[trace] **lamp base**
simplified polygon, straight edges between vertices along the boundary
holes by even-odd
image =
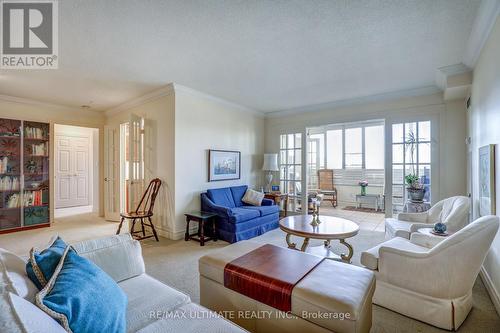
[[[269,172],[266,176],[267,186],[266,184],[267,192],[271,192],[271,186],[273,178],[273,176],[271,172]]]

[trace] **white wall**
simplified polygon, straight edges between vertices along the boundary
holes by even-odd
[[[176,89],[175,96],[175,173],[176,185],[175,198],[176,212],[175,239],[180,239],[185,231],[185,221],[183,214],[189,210],[200,210],[200,193],[210,188],[216,188],[242,184],[247,184],[251,187],[257,188],[261,186],[262,173],[261,169],[264,150],[264,117],[249,110],[243,110],[239,107],[214,98],[185,89]],[[241,152],[241,179],[229,181],[208,182],[208,149],[236,150]]]
[[[436,190],[433,194],[433,201],[435,202],[443,198],[455,195],[466,195],[466,157],[465,146],[466,128],[465,103],[461,101],[447,102],[443,100],[442,93],[429,95],[408,97],[367,103],[363,103],[346,106],[341,106],[331,109],[293,114],[285,114],[270,118],[266,120],[266,141],[265,148],[266,152],[279,152],[279,134],[301,132],[304,136],[306,128],[330,124],[383,119],[387,123],[431,118],[434,124],[433,139],[437,150],[433,152],[433,159],[439,170],[432,170],[432,181]],[[386,188],[386,193],[391,189]]]
[[[103,113],[94,111],[47,104],[8,96],[0,96],[0,117],[6,118],[46,122],[51,123],[51,133],[54,134],[54,123],[68,125],[91,127],[99,129],[99,143],[101,146],[103,139],[103,127],[105,118]],[[50,208],[51,221],[54,221],[54,191],[51,189]],[[49,173],[50,179],[49,187],[54,190],[54,167],[52,162]],[[50,159],[54,162],[54,138],[52,134],[50,141],[51,147],[50,152]],[[99,204],[100,208],[99,215],[103,215],[103,199],[101,196]],[[99,182],[99,192],[103,192],[104,185],[102,179]],[[103,158],[102,149],[100,149],[100,161]],[[99,173],[103,174],[102,164],[99,169]]]
[[[479,147],[490,144],[496,144],[496,188],[497,194],[496,199],[497,215],[500,215],[500,90],[500,18],[498,18],[481,53],[474,71],[471,95],[471,103],[468,128],[471,139],[473,163],[472,162],[473,196],[478,199],[478,151]],[[499,297],[500,287],[500,232],[496,237],[483,265],[482,276],[498,311],[500,314],[500,301]],[[478,203],[476,198],[474,205],[474,211],[477,218]]]

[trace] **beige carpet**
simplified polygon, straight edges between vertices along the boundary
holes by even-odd
[[[190,295],[193,301],[199,302],[198,267],[197,261],[200,257],[217,249],[228,246],[224,241],[209,242],[202,248],[195,242],[173,241],[162,238],[159,243],[152,240],[147,240],[142,243],[147,272],[156,278]],[[69,242],[76,241],[114,234],[117,224],[105,221],[90,214],[68,217],[59,220],[50,228],[26,231],[14,234],[8,234],[0,235],[0,246],[22,255],[27,254],[31,246],[41,246],[47,242],[53,234],[58,234]],[[473,289],[474,308],[458,332],[500,332],[500,318],[497,314],[481,280],[479,277]],[[353,264],[359,265],[359,256],[363,250],[377,244],[383,240],[383,223],[379,214],[362,213],[330,209],[330,214],[349,218],[359,224],[361,229],[358,235],[349,240],[354,248]],[[372,333],[447,332],[374,305]],[[278,229],[254,239],[260,241],[285,246],[284,234]],[[337,243],[336,248],[343,250],[341,245]],[[320,242],[310,242],[314,244],[320,244]]]

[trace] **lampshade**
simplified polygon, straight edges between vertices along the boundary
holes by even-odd
[[[270,153],[272,154],[264,154],[264,160],[262,170],[267,171],[279,171],[278,164],[278,154],[274,153]]]

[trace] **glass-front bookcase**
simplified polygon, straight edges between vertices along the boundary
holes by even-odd
[[[4,232],[15,231],[36,227],[48,226],[50,222],[50,209],[49,165],[50,125],[46,123],[35,122],[0,118],[0,233]]]

